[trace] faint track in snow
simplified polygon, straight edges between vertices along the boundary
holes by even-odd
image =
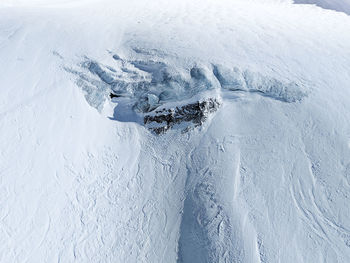
[[[324,208],[320,208],[318,202],[326,202],[327,198],[324,193],[325,189],[319,182],[321,170],[319,162],[312,159],[307,152],[305,144],[302,142],[302,150],[309,170],[307,171],[308,177],[301,177],[295,174],[292,178],[292,184],[290,188],[290,193],[296,208],[302,216],[306,224],[306,226],[311,228],[314,234],[323,240],[327,242],[330,247],[335,250],[337,254],[340,254],[341,248],[336,241],[339,237],[343,239],[345,245],[349,247],[350,241],[350,231],[336,222],[335,219],[330,217],[331,212],[327,210],[328,204],[324,203]],[[315,193],[322,194],[318,198],[319,201],[317,201]]]
[[[245,262],[250,259],[254,258],[255,255],[247,255],[245,249],[249,245],[244,241],[242,230],[245,220],[239,216],[237,210],[241,205],[239,197],[240,158],[236,143],[225,137],[221,138],[221,134],[214,137],[205,134],[203,140],[199,140],[198,145],[189,152],[189,159],[187,163],[186,197],[182,214],[182,218],[178,248],[178,263],[197,262]],[[232,170],[232,174],[222,175],[222,169]],[[208,127],[209,131],[213,124],[209,123]],[[227,151],[235,156],[227,155]]]

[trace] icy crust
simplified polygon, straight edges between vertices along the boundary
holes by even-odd
[[[204,66],[196,64],[188,68],[177,67],[167,62],[165,54],[161,58],[148,51],[146,58],[144,51],[135,52],[140,58],[126,60],[116,54],[112,54],[111,65],[105,65],[88,58],[81,64],[79,70],[68,69],[68,71],[78,76],[77,83],[85,92],[86,99],[90,105],[100,110],[108,96],[118,103],[118,98],[125,97],[132,101],[132,110],[144,118],[144,124],[157,134],[165,132],[182,122],[191,122],[197,126],[201,125],[205,120],[204,116],[213,112],[218,108],[219,104],[215,96],[206,101],[199,99],[193,102],[193,98],[202,97],[198,94],[214,91],[227,90],[237,94],[248,93],[257,93],[265,97],[288,103],[301,101],[307,94],[301,85],[293,82],[288,83],[247,70],[242,71],[238,68],[231,68],[220,65],[214,65]],[[170,102],[177,103],[182,107],[176,107],[158,109]],[[192,99],[191,103],[186,106],[182,103]],[[204,115],[199,122],[196,117],[200,115]],[[163,124],[153,128],[154,123]],[[203,110],[209,105],[210,110]],[[156,111],[155,115],[149,114]],[[184,130],[188,130],[186,126]]]

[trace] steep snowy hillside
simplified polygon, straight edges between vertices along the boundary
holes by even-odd
[[[5,0],[0,6],[0,262],[248,262],[350,262],[350,33],[350,16],[309,5],[295,5],[288,1],[234,1],[184,0],[120,1],[102,0],[13,1]]]

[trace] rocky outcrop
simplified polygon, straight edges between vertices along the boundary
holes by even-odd
[[[149,129],[157,134],[162,134],[166,132],[170,129],[177,125],[179,125],[183,132],[187,131],[192,127],[197,127],[203,124],[207,119],[209,114],[215,112],[219,108],[220,104],[216,99],[210,98],[204,101],[199,101],[185,105],[180,107],[170,108],[164,108],[160,110],[156,110],[153,114],[149,114],[144,116],[144,125]]]
[[[77,76],[77,84],[83,89],[86,99],[91,106],[101,110],[108,95],[115,102],[119,104],[128,101],[124,108],[134,111],[137,116],[137,123],[141,119],[147,128],[157,134],[162,134],[173,128],[185,131],[201,125],[207,118],[209,114],[217,110],[220,104],[215,98],[217,94],[226,95],[228,91],[240,98],[254,93],[264,97],[286,103],[297,103],[302,101],[308,94],[303,83],[286,80],[281,80],[248,70],[243,70],[239,68],[213,64],[209,65],[194,64],[183,67],[170,63],[166,63],[166,53],[159,53],[154,50],[148,51],[134,48],[135,55],[130,59],[123,59],[118,54],[113,55],[109,65],[100,63],[87,58],[80,66],[80,70],[65,69]],[[208,96],[212,98],[199,100],[195,102],[195,98],[208,98]],[[185,100],[194,102],[185,105]]]

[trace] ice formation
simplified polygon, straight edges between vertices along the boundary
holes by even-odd
[[[192,67],[179,69],[160,60],[156,56],[152,57],[152,52],[142,49],[142,54],[148,54],[147,60],[126,60],[115,54],[112,56],[114,65],[106,65],[87,58],[81,65],[80,70],[67,69],[68,71],[77,75],[77,83],[86,93],[86,98],[90,105],[100,109],[108,96],[118,103],[118,98],[128,98],[132,103],[132,108],[138,115],[142,115],[144,119],[143,124],[156,133],[163,133],[173,128],[175,123],[188,122],[193,118],[191,122],[198,126],[204,122],[208,114],[215,112],[220,104],[218,94],[221,94],[220,90],[227,90],[237,94],[246,93],[257,93],[263,96],[289,103],[301,101],[307,94],[305,87],[294,82],[285,82],[248,70],[241,70],[237,67],[231,68],[220,65],[197,66],[195,62]],[[206,100],[202,101],[197,100],[198,95],[208,93],[213,95]],[[186,111],[195,105],[201,105],[196,109],[186,117]],[[199,109],[204,102],[204,109],[209,105],[210,110]],[[199,121],[197,117],[198,114],[206,116]],[[185,125],[182,130],[188,130],[189,126]],[[160,118],[160,116],[167,116],[167,120]],[[140,49],[136,49],[136,53],[141,53]],[[158,123],[156,128],[153,123]]]

